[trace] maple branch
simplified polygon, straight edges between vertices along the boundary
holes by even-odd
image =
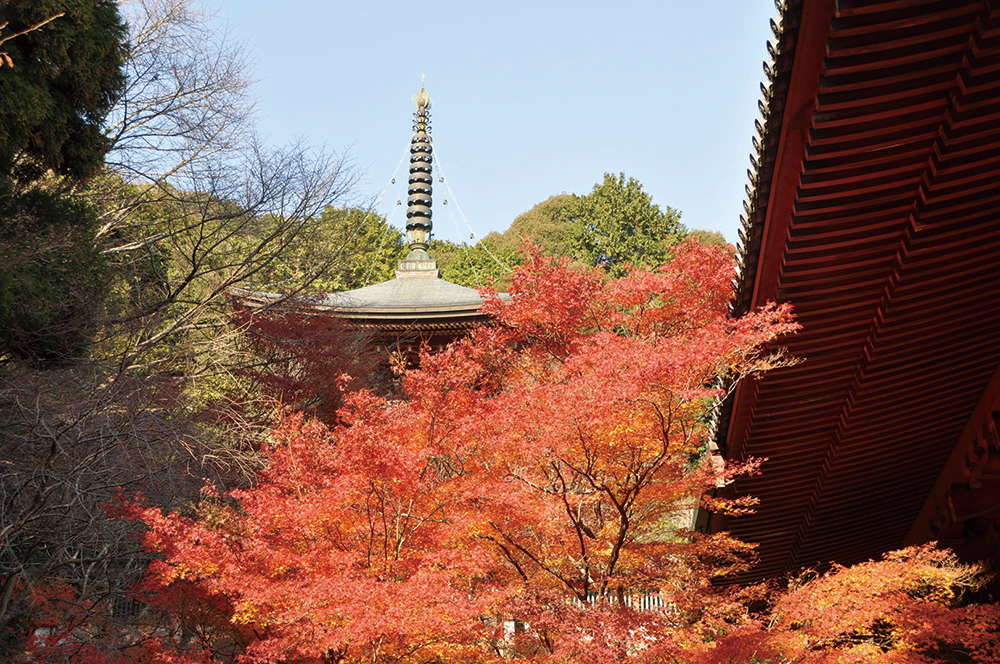
[[[568,516],[575,529],[583,563],[582,575],[583,581],[583,597],[587,596],[589,589],[591,567],[588,555],[588,550],[584,538],[584,533],[592,539],[596,539],[592,531],[583,524],[580,514],[575,515],[567,497],[568,490],[566,482],[557,463],[554,459],[551,464],[561,484],[562,488],[560,495]]]
[[[619,559],[621,550],[624,544],[630,523],[628,515],[621,511],[621,518],[618,532],[609,558],[605,570],[599,589],[599,598],[605,598],[609,579],[614,573],[615,567]]]
[[[669,415],[664,416],[659,404],[651,400],[639,398],[634,401],[639,402],[644,402],[650,405],[657,416],[660,424],[661,438],[662,443],[660,451],[656,458],[649,463],[646,471],[643,472],[641,477],[637,474],[636,481],[637,485],[641,483],[644,484],[651,475],[662,466],[668,455],[669,451],[670,430],[673,428],[673,409],[669,410]]]
[[[413,500],[411,498],[402,529],[402,534],[397,533],[396,559],[398,560],[404,542],[410,537],[415,534],[420,527],[427,523],[448,523],[447,519],[443,515],[447,503],[438,502],[432,510],[424,516],[417,518],[416,523],[408,534],[405,527],[412,515]],[[433,515],[438,512],[442,513],[442,519],[434,519]]]
[[[366,566],[370,569],[372,565],[371,561],[375,535],[375,523],[372,515],[371,502],[371,498],[375,493],[374,483],[371,483],[368,493],[366,497],[365,512],[368,524],[368,531],[369,535],[366,539]]]
[[[586,596],[581,597],[578,589],[574,588],[572,581],[568,579],[559,572],[541,561],[541,559],[524,547],[502,530],[494,521],[490,520],[489,523],[503,539],[534,562],[539,568],[548,573],[563,583],[572,593],[585,602]]]
[[[388,535],[389,531],[389,528],[385,496],[379,491],[378,496],[380,514],[382,519],[383,543],[383,558],[388,561],[389,543]]]
[[[514,567],[524,582],[528,582],[528,577],[521,565],[514,557],[511,551],[502,543],[492,536],[486,535],[483,536],[486,540],[491,542],[501,550],[505,557]]]

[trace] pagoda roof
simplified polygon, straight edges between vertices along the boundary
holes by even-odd
[[[485,299],[477,290],[452,283],[437,277],[437,270],[411,271],[399,270],[395,279],[373,285],[344,292],[330,293],[314,301],[313,306],[347,318],[439,318],[462,317],[478,314]]]
[[[478,290],[452,283],[438,277],[438,270],[433,265],[434,261],[402,261],[395,278],[388,281],[352,290],[316,295],[289,296],[273,293],[242,290],[234,293],[245,305],[258,307],[282,303],[301,310],[332,315],[362,323],[388,323],[404,321],[416,323],[456,322],[460,320],[473,323],[485,320],[486,316],[480,310],[485,298]],[[499,293],[500,299],[507,299],[509,294]],[[415,267],[407,263],[424,263]]]
[[[413,124],[414,133],[411,139],[407,207],[407,235],[410,252],[399,264],[393,280],[347,291],[307,296],[293,296],[234,289],[234,296],[246,306],[259,307],[279,304],[303,311],[330,315],[349,320],[362,327],[378,329],[386,332],[466,329],[488,318],[480,310],[486,298],[476,290],[440,279],[437,263],[427,252],[432,226],[432,175],[433,151],[429,122],[430,97],[423,86],[413,98],[417,110]],[[500,299],[508,299],[508,294],[500,293]]]

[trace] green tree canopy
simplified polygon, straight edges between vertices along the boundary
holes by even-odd
[[[286,292],[302,287],[311,292],[331,292],[354,289],[392,279],[398,261],[407,254],[403,233],[387,223],[385,217],[369,210],[349,207],[335,207],[331,205],[326,207],[318,217],[307,220],[308,232],[300,233],[292,239],[292,247],[273,260],[268,267],[255,275],[254,282],[260,289]],[[269,235],[265,218],[250,230],[249,241],[254,242]]]
[[[54,359],[77,355],[84,349],[93,326],[94,311],[106,284],[106,264],[96,243],[98,221],[93,206],[72,198],[60,175],[79,181],[94,175],[101,167],[109,145],[102,126],[124,84],[125,30],[114,0],[4,0],[0,5],[0,24],[4,24],[4,66],[0,73],[0,263],[0,358]]]
[[[550,197],[518,216],[504,233],[487,236],[487,240],[493,239],[498,250],[519,251],[523,238],[527,237],[539,246],[545,254],[556,256],[571,256],[573,252],[573,239],[575,231],[573,220],[573,209],[579,197],[573,194],[562,193]]]
[[[50,169],[60,174],[81,178],[95,174],[102,164],[109,143],[102,132],[102,125],[124,84],[122,69],[126,52],[125,29],[114,0],[5,0],[0,6],[0,22],[7,21],[10,33],[17,33],[60,13],[64,15],[42,27],[5,43],[4,48],[14,65],[0,74],[0,175],[14,175],[17,181],[34,181]]]
[[[671,248],[686,235],[686,230],[680,222],[680,212],[669,207],[662,211],[643,190],[641,182],[622,173],[616,176],[605,172],[603,181],[595,185],[591,193],[577,199],[571,210],[575,220],[573,243],[575,256],[588,264],[602,266],[616,276],[624,274],[626,264],[655,266],[668,262]]]
[[[10,181],[0,180],[0,324],[0,362],[14,358],[57,360],[79,355],[85,348],[94,326],[96,310],[106,283],[106,263],[94,241],[95,213],[90,205],[36,188],[17,196],[9,195]]]
[[[701,230],[695,229],[688,232],[688,237],[696,237],[702,245],[726,245],[729,243],[721,232],[717,231]]]
[[[503,291],[507,284],[506,278],[512,268],[520,263],[520,256],[517,250],[509,247],[499,246],[495,240],[496,234],[492,234],[474,245],[458,245],[444,241],[435,241],[431,248],[432,256],[437,259],[441,277],[447,281],[471,288],[491,286]],[[439,248],[441,253],[435,253],[435,248]]]

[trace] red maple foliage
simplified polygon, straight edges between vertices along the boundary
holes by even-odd
[[[1000,605],[968,601],[968,596],[981,590],[988,577],[979,566],[960,564],[954,555],[930,544],[888,553],[880,561],[871,561],[848,568],[837,566],[823,575],[804,574],[774,596],[769,609],[724,631],[696,657],[683,660],[703,664],[772,663],[802,662],[811,664],[882,663],[928,664],[946,662],[971,662],[989,664],[1000,662]]]
[[[239,307],[234,312],[235,321],[240,327],[252,358],[240,370],[240,376],[252,382],[254,391],[289,409],[303,412],[327,422],[336,422],[337,412],[344,406],[343,391],[335,389],[341,376],[351,376],[351,389],[369,389],[383,394],[392,391],[388,357],[373,346],[369,333],[339,318],[312,313],[305,307],[290,307],[261,310]]]
[[[420,368],[406,373],[403,400],[388,401],[365,391],[352,393],[333,428],[297,414],[275,431],[265,470],[253,488],[205,498],[191,517],[130,505],[125,511],[148,525],[145,544],[160,555],[146,584],[153,600],[168,610],[189,591],[211,606],[209,628],[187,629],[187,639],[162,639],[155,656],[171,662],[227,661],[236,643],[243,662],[477,662],[500,659],[561,662],[650,661],[691,662],[862,661],[806,658],[834,651],[823,634],[849,634],[884,617],[873,613],[828,625],[807,610],[828,581],[850,587],[850,570],[794,588],[774,605],[770,624],[749,615],[746,606],[761,590],[720,590],[712,580],[752,564],[752,547],[722,534],[707,536],[690,531],[690,512],[709,491],[740,474],[757,472],[757,462],[732,467],[707,452],[707,421],[723,375],[734,381],[784,361],[761,350],[769,342],[796,329],[789,306],[771,306],[734,321],[727,313],[732,264],[727,251],[692,243],[680,245],[668,266],[609,281],[601,272],[573,269],[534,250],[511,278],[509,301],[492,296],[485,307],[495,321],[437,355],[423,355]],[[878,600],[886,612],[902,598],[888,579]],[[951,570],[925,550],[900,557]],[[986,640],[970,626],[964,648],[985,647]],[[715,500],[712,510],[747,509]]]

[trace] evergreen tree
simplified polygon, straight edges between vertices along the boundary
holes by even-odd
[[[259,273],[255,280],[258,288],[279,292],[287,292],[303,285],[309,292],[322,293],[355,289],[392,279],[398,262],[408,251],[402,232],[388,224],[385,217],[369,210],[328,205],[319,216],[308,220],[309,232],[301,234],[293,240],[290,251],[284,252]],[[329,263],[329,269],[322,269],[324,263]]]
[[[575,227],[573,221],[573,209],[580,197],[572,194],[561,193],[551,196],[517,217],[503,234],[496,238],[496,244],[499,249],[519,250],[525,237],[537,244],[545,254],[555,256],[572,256]]]
[[[698,239],[701,244],[706,245],[727,245],[729,244],[722,232],[716,231],[694,229],[688,232],[687,237],[693,237]]]
[[[104,288],[104,264],[96,245],[97,219],[92,207],[67,197],[62,176],[77,182],[95,174],[101,167],[109,144],[103,133],[103,123],[124,84],[122,68],[126,50],[123,26],[116,3],[110,0],[5,0],[0,6],[0,21],[4,26],[4,68],[0,77],[0,258],[5,266],[0,280],[0,358],[50,359],[75,355],[83,349],[93,324],[93,308]]]
[[[454,245],[455,253],[446,256],[447,260],[438,260],[441,277],[453,283],[472,288],[490,286],[503,291],[507,285],[507,278],[512,268],[519,264],[521,259],[517,250],[498,246],[492,237],[487,237],[473,245]]]
[[[572,209],[576,224],[573,245],[576,256],[587,264],[601,266],[616,276],[624,274],[626,265],[655,267],[667,263],[671,254],[671,248],[686,235],[686,230],[680,222],[680,212],[669,207],[664,211],[654,204],[638,180],[621,173],[617,176],[605,172],[603,181],[595,185],[591,193],[578,199]]]
[[[6,42],[3,46],[12,64],[0,77],[0,174],[25,182],[35,181],[48,170],[77,179],[95,174],[102,164],[108,143],[101,126],[124,84],[122,69],[126,53],[125,29],[113,0],[5,0],[0,7],[0,19],[11,33],[17,33],[60,13],[64,15],[38,29]]]
[[[96,306],[100,304],[106,277],[106,264],[94,241],[96,217],[92,208],[84,203],[60,196],[41,189],[35,189],[18,196],[9,195],[9,182],[0,181],[0,275],[0,359],[22,358],[54,360],[78,355],[85,347],[94,326]]]

